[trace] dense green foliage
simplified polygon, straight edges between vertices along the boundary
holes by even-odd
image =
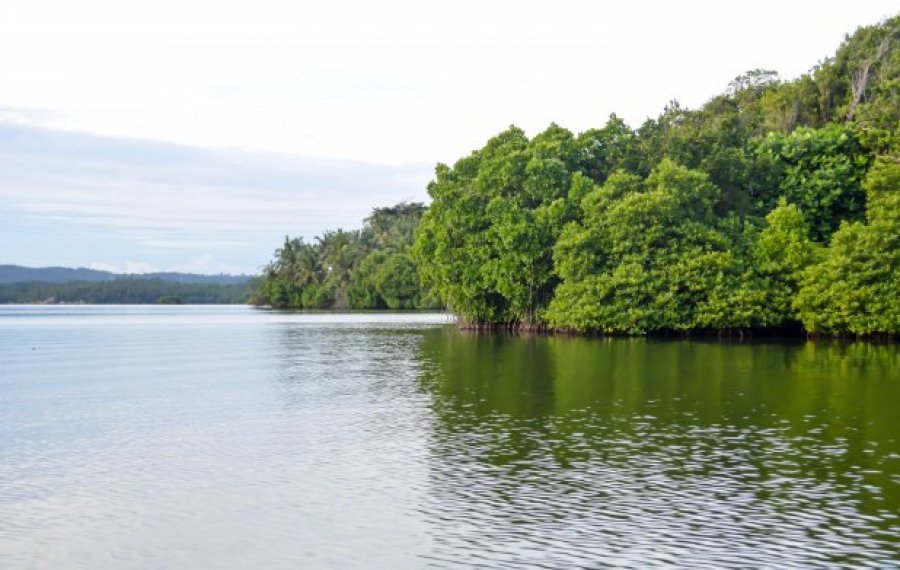
[[[414,252],[421,265],[424,281],[435,287],[443,300],[464,317],[488,321],[534,320],[537,310],[548,302],[558,279],[553,275],[552,246],[562,226],[573,214],[575,198],[569,194],[569,174],[580,161],[579,143],[569,132],[554,126],[529,142],[521,130],[513,128],[492,139],[485,148],[460,161],[453,169],[442,166],[437,167],[436,179],[428,188],[435,202],[423,218]]]
[[[155,303],[178,304],[234,304],[247,302],[254,285],[249,283],[223,285],[211,283],[180,283],[156,279],[125,278],[109,281],[92,282],[82,281],[59,283],[37,282],[26,282],[7,284],[0,284],[0,303],[45,303],[49,302],[68,303],[110,304],[151,304]]]
[[[834,334],[900,334],[900,178],[898,125],[900,113],[900,16],[859,30],[842,44],[836,55],[796,80],[784,82],[773,72],[755,69],[735,79],[726,91],[695,111],[672,102],[659,117],[633,129],[613,115],[605,126],[576,135],[554,124],[531,139],[513,126],[452,166],[439,165],[428,189],[433,201],[422,220],[412,252],[423,279],[468,324],[632,334],[804,327],[808,332]]]
[[[311,243],[307,243],[301,238],[285,238],[284,245],[275,252],[275,259],[269,263],[253,299],[253,303],[277,308],[348,309],[410,309],[439,307],[441,302],[429,290],[421,285],[416,264],[409,255],[414,233],[425,209],[424,205],[417,203],[402,203],[392,207],[376,208],[365,221],[363,229],[356,231],[328,231]]]
[[[866,222],[845,222],[834,234],[822,261],[808,267],[801,277],[802,286],[794,302],[804,326],[809,330],[819,332],[842,331],[859,334],[900,332],[900,164],[896,157],[886,158],[882,157],[869,172],[864,184],[867,194]]]

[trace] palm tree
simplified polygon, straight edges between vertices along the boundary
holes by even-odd
[[[320,283],[324,280],[325,274],[319,252],[316,246],[312,244],[301,243],[295,250],[295,253],[293,258],[292,271],[297,284],[303,287]]]
[[[340,229],[334,231],[325,231],[321,237],[317,237],[322,263],[329,279],[333,282],[338,289],[343,289],[349,281],[351,275],[367,252],[367,249],[361,239],[359,231],[347,231]]]
[[[393,206],[373,209],[372,214],[366,218],[364,232],[371,236],[373,248],[400,253],[405,252],[413,242],[413,234],[426,208],[424,204],[402,202]]]

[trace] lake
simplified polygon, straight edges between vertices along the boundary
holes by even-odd
[[[290,314],[230,306],[0,306],[0,566],[44,568],[232,568],[604,567],[897,566],[900,559],[900,346],[880,344],[760,340],[747,342],[499,336],[459,333],[446,314]]]

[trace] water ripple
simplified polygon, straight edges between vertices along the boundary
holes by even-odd
[[[455,332],[444,315],[317,315],[261,313],[242,308],[0,308],[0,566],[29,568],[216,567],[391,568],[818,567],[900,566],[900,424],[894,409],[900,398],[900,356],[896,347],[772,343],[760,345],[466,336]]]

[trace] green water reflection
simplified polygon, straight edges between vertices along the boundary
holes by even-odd
[[[671,563],[685,562],[681,548],[698,533],[717,533],[728,547],[712,550],[693,562],[727,564],[746,562],[776,562],[788,553],[799,563],[881,563],[898,560],[898,539],[894,531],[900,515],[900,350],[896,345],[790,342],[723,343],[719,342],[467,335],[448,329],[429,331],[422,340],[423,389],[433,397],[435,461],[454,461],[433,471],[440,494],[466,493],[467,500],[500,519],[528,512],[534,504],[564,496],[576,498],[570,509],[549,508],[558,520],[590,519],[594,538],[611,533],[621,540],[608,540],[606,555],[621,556],[648,527],[668,526],[674,518],[709,512],[709,526],[700,515],[690,528],[672,531]],[[536,525],[545,512],[533,512]],[[624,491],[634,500],[621,502]],[[589,517],[575,511],[595,510]],[[656,551],[666,551],[664,540]]]

